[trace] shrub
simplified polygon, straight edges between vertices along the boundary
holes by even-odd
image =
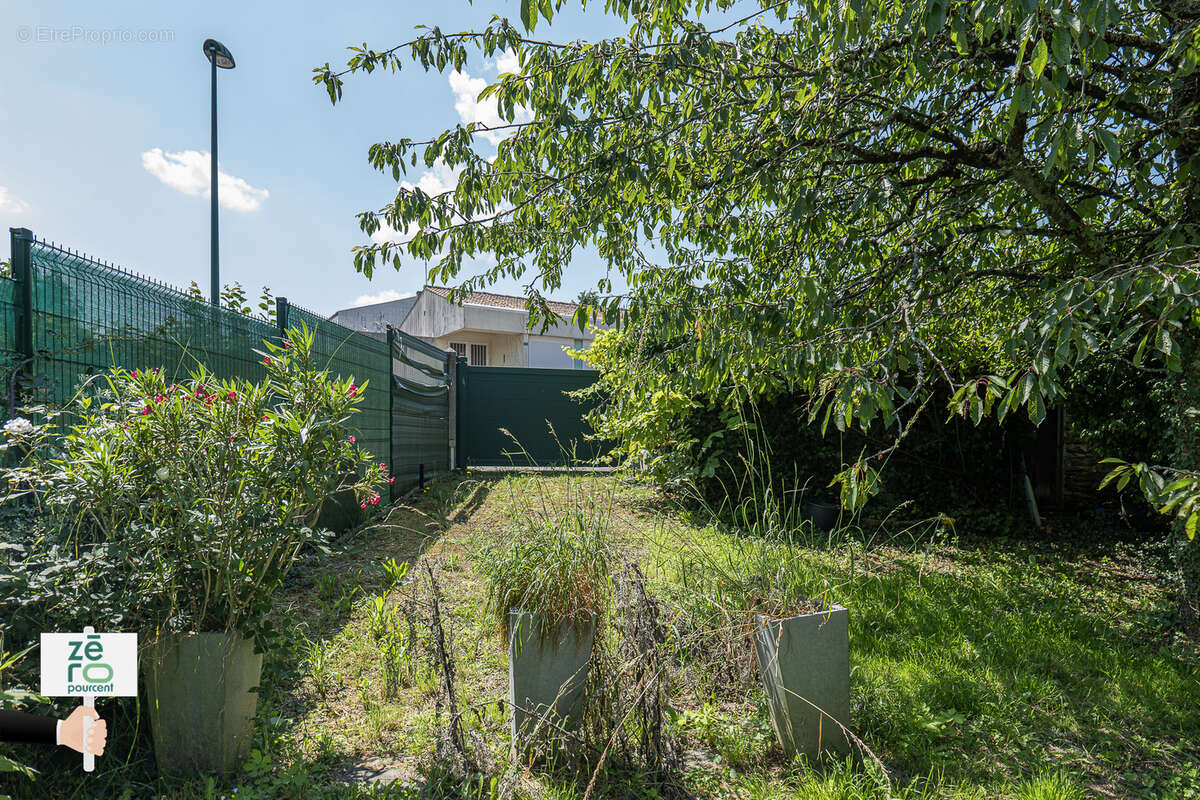
[[[365,507],[379,502],[384,469],[356,444],[351,421],[363,394],[352,378],[336,378],[314,365],[310,332],[292,330],[281,345],[267,344],[262,356],[270,376],[262,383],[216,378],[202,368],[181,382],[169,383],[162,370],[112,370],[99,380],[100,391],[77,398],[67,412],[76,419],[65,436],[57,436],[50,424],[9,427],[5,447],[17,445],[28,454],[21,465],[4,473],[17,492],[24,490],[54,521],[57,535],[44,542],[41,549],[59,547],[89,555],[81,567],[90,585],[117,587],[110,600],[125,626],[178,631],[227,630],[257,635],[273,595],[305,545],[323,540],[313,529],[322,505],[338,491],[352,490]]]

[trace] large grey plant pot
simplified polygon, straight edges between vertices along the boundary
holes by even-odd
[[[252,641],[232,633],[198,633],[165,636],[148,649],[145,670],[151,727],[156,760],[160,773],[213,773],[228,775],[239,770],[250,751],[258,693],[250,691],[259,685],[263,656],[255,652]]]
[[[574,729],[582,714],[583,698],[595,633],[595,620],[585,629],[580,631],[568,626],[561,626],[552,637],[542,637],[539,631],[540,614],[515,610],[509,616],[510,638],[509,649],[510,701],[512,708],[511,734],[514,749],[521,749],[528,743],[542,716],[553,722],[554,726],[542,725],[541,734],[553,738],[557,728]]]
[[[758,629],[755,634],[755,647],[766,692],[770,714],[779,742],[790,757],[801,753],[814,761],[823,751],[844,755],[850,752],[849,741],[842,727],[850,724],[848,614],[844,607],[835,605],[828,610],[806,615],[776,619],[757,615]]]

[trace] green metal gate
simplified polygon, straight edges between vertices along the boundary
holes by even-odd
[[[468,366],[465,359],[459,358],[457,366],[457,466],[558,466],[591,460],[606,451],[605,443],[587,438],[593,431],[583,417],[597,404],[593,397],[581,402],[566,395],[570,392],[592,386],[600,373],[590,370],[550,369]]]

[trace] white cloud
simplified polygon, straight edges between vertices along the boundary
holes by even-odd
[[[413,297],[415,293],[409,292],[401,292],[389,289],[373,295],[361,295],[356,298],[351,306],[356,307],[370,305]]]
[[[390,243],[402,243],[407,241],[411,237],[405,232],[397,231],[381,219],[380,226],[370,237],[373,242],[377,244]]]
[[[520,74],[521,71],[518,57],[514,51],[506,50],[495,60],[495,66],[499,73],[505,73]]]
[[[478,99],[480,92],[489,84],[484,78],[472,78],[466,71],[449,73],[448,80],[451,88],[455,95],[455,108],[461,121],[465,124],[478,122],[488,126],[494,127],[510,124],[499,115],[497,99],[493,96],[483,100]],[[506,53],[497,58],[496,66],[503,72],[519,72],[515,54]],[[511,131],[482,131],[482,135],[494,145],[510,135]],[[514,122],[528,121],[532,117],[526,108],[517,107]]]
[[[460,170],[450,168],[440,161],[436,161],[432,168],[422,174],[415,183],[408,181],[402,181],[399,186],[409,191],[419,189],[427,195],[432,197],[454,189]],[[370,237],[375,244],[407,242],[416,232],[411,224],[403,231],[398,231],[381,220],[381,227]]]
[[[411,191],[418,188],[427,195],[435,196],[454,189],[457,183],[458,177],[461,170],[452,169],[440,161],[436,161],[431,169],[422,174],[415,184],[408,181],[402,181],[400,186]]]
[[[28,206],[25,202],[11,194],[7,187],[0,186],[0,212],[20,213],[27,210]]]
[[[187,150],[175,153],[166,153],[159,147],[142,153],[142,164],[145,169],[165,184],[188,195],[208,197],[210,193],[210,153],[203,151]],[[257,211],[269,196],[268,189],[254,187],[243,179],[218,171],[220,205],[231,210],[244,212]]]
[[[448,76],[448,82],[455,96],[455,108],[461,122],[468,124],[477,122],[490,126],[501,126],[509,123],[499,116],[497,102],[493,97],[480,102],[478,95],[489,84],[484,78],[473,78],[465,72],[451,72]],[[460,170],[449,168],[439,160],[427,171],[420,175],[416,182],[402,181],[399,186],[410,191],[418,188],[427,195],[434,196],[453,190],[457,183]],[[404,230],[397,230],[380,220],[382,226],[370,237],[375,244],[407,242],[416,231],[410,225]],[[515,52],[506,49],[493,61],[484,63],[487,70],[495,69],[502,73],[520,74],[519,60]],[[485,131],[481,134],[494,145],[510,135],[511,131]],[[515,121],[527,121],[533,117],[526,108],[517,108]],[[493,155],[488,157],[489,162],[494,159]]]

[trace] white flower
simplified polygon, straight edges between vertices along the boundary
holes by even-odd
[[[22,417],[17,417],[7,421],[3,427],[4,432],[11,436],[19,436],[26,435],[33,432],[35,427],[31,421]]]
[[[170,473],[168,468],[164,466],[159,468],[155,473],[155,477],[159,482],[164,481],[168,478]]]

